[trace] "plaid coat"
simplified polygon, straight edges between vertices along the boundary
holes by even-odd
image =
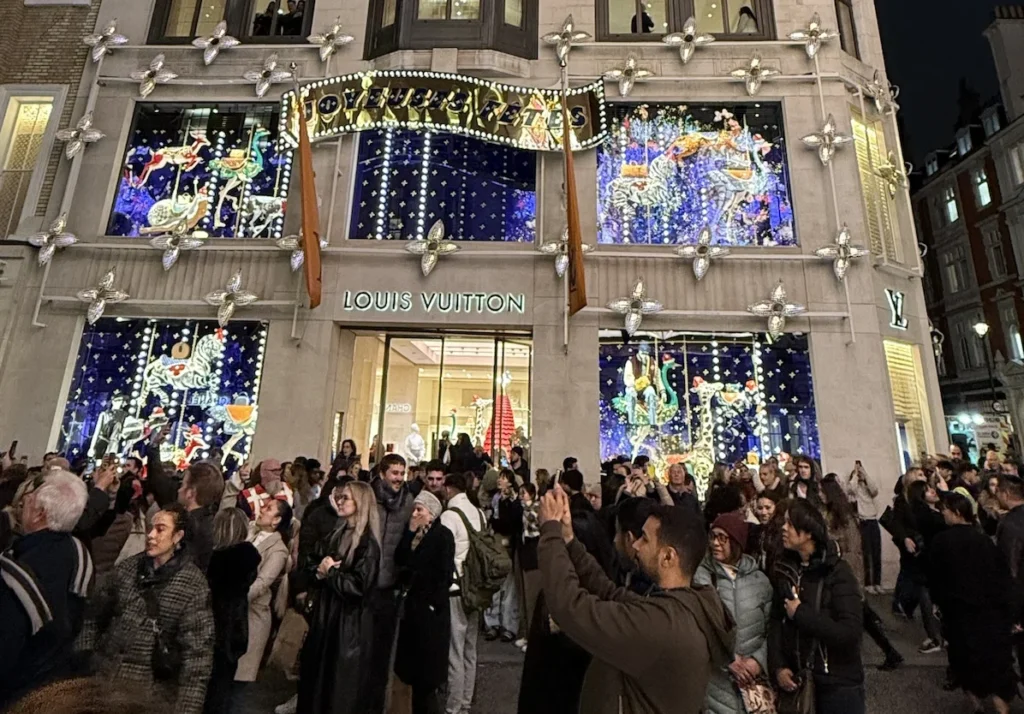
[[[154,681],[151,666],[154,637],[152,626],[142,594],[146,554],[142,553],[118,564],[93,604],[99,638],[96,650],[101,675],[124,682],[137,683],[156,693],[165,701],[174,702],[174,714],[201,714],[213,659],[214,625],[206,576],[189,560],[177,564],[173,561],[164,566],[172,573],[169,578],[157,576],[154,586],[158,594],[160,628],[173,636],[181,650],[182,665],[177,682]]]

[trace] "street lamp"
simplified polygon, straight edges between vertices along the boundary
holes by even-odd
[[[990,341],[986,338],[991,328],[988,324],[982,320],[974,324],[972,328],[978,338],[984,342],[985,348],[985,353],[993,411],[999,413],[999,404],[997,399],[994,376],[992,354]]]
[[[978,323],[974,324],[972,328],[979,338],[983,339],[988,333],[990,329],[989,325],[983,321],[979,321]]]

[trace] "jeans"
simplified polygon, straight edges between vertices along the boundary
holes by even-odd
[[[865,690],[863,684],[857,685],[840,685],[830,684],[824,687],[816,682],[815,692],[816,706],[816,714],[865,714],[866,710]]]
[[[500,628],[511,633],[518,635],[519,621],[519,607],[517,590],[514,570],[507,575],[499,591],[494,594],[491,605],[484,613],[484,622],[487,628]]]
[[[922,620],[927,638],[937,643],[942,643],[942,638],[939,622],[935,616],[933,606],[927,586],[923,585],[916,585],[914,589],[914,593],[920,606],[922,616]]]
[[[901,564],[901,568],[898,575],[893,596],[893,605],[899,605],[907,617],[912,617],[918,603],[918,599],[912,577],[908,575]]]
[[[461,598],[457,595],[449,598],[451,618],[451,635],[449,652],[447,714],[469,714],[475,689],[478,634],[480,618],[479,610],[467,614],[463,608]]]
[[[881,530],[877,519],[867,519],[859,521],[862,543],[862,549],[865,586],[877,586],[881,584]]]
[[[877,613],[872,609],[866,599],[863,603],[863,623],[864,631],[875,643],[882,651],[886,657],[895,656],[899,656],[899,652],[895,648],[890,641],[884,631],[881,620]]]

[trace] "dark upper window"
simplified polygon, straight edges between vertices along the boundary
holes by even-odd
[[[440,46],[470,49],[492,49],[531,59],[536,59],[538,39],[538,0],[371,0],[369,8],[365,54],[367,60],[393,51],[407,49],[428,49]]]
[[[183,43],[200,36],[209,35],[222,19],[228,23],[228,34],[246,41],[293,43],[309,35],[313,11],[314,0],[156,0],[149,38],[151,43]]]
[[[672,33],[681,31],[687,19],[694,16],[698,31],[713,34],[717,37],[734,40],[774,38],[775,31],[771,0],[599,0],[597,4],[597,40],[616,41],[646,41]]]
[[[853,10],[852,0],[835,0],[838,26],[841,48],[849,54],[860,59],[859,44]]]

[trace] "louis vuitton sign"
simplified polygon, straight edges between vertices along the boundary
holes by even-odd
[[[533,151],[562,151],[562,98],[559,90],[514,86],[462,75],[421,71],[385,70],[351,74],[314,82],[302,87],[301,91],[313,141],[356,131],[395,128],[449,131]],[[601,143],[606,136],[603,80],[572,89],[567,99],[574,149],[589,148]],[[297,146],[297,123],[292,90],[282,97],[282,138]]]

